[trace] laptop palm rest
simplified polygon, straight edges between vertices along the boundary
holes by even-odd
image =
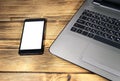
[[[120,55],[120,54],[115,51],[107,49],[104,48],[106,47],[102,47],[101,45],[101,47],[97,45],[91,43],[86,50],[83,56],[82,60],[87,63],[101,69],[113,74],[117,76],[120,76],[120,67],[119,69],[120,65],[120,61],[119,63]]]

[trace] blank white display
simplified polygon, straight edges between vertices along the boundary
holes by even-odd
[[[31,21],[29,22],[25,22],[24,27],[22,39],[21,44],[21,48],[19,49],[23,50],[36,49],[41,49],[42,39],[43,33],[44,21]]]

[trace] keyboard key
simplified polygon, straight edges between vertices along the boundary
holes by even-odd
[[[120,21],[116,21],[118,22],[115,22],[115,25],[120,27]]]
[[[113,42],[115,37],[111,35],[107,34],[107,35],[106,39],[107,37],[110,41],[111,39]]]
[[[82,26],[80,24],[76,23],[75,22],[74,26],[77,27]]]
[[[96,28],[98,26],[94,24],[91,24],[92,29],[93,28]]]
[[[87,20],[87,17],[85,16],[80,16],[80,19]]]
[[[87,27],[84,29],[87,31],[91,31],[91,28]]]
[[[88,33],[88,37],[93,38],[94,36],[94,34],[90,33]]]
[[[115,41],[119,43],[120,45],[120,38],[115,38]]]
[[[106,33],[102,32],[100,32],[100,36],[106,38]]]
[[[91,27],[92,24],[90,22],[86,22],[87,23],[84,25],[89,26]]]
[[[76,21],[80,24],[85,24],[86,22],[80,19],[79,19]]]
[[[82,31],[83,30],[79,29],[78,28],[77,33],[82,33]]]
[[[97,32],[97,30],[93,29],[89,32],[96,34]]]
[[[119,27],[115,26],[112,28],[116,31],[119,31]]]
[[[120,33],[119,32],[115,32],[115,36],[120,37]]]
[[[72,26],[71,31],[75,31],[74,32],[78,29],[74,27],[73,27]]]
[[[89,33],[85,31],[82,32],[83,35],[87,35]]]
[[[74,26],[78,28],[83,29],[86,27],[77,23],[75,23]]]

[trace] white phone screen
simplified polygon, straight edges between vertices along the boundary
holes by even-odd
[[[41,49],[42,45],[43,32],[44,22],[45,21],[26,21],[24,24],[23,34],[21,44],[20,50],[24,50],[35,49]]]

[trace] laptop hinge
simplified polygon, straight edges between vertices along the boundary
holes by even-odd
[[[99,5],[105,6],[110,8],[114,8],[115,9],[120,10],[120,1],[118,0],[117,1],[115,0],[93,0],[93,3]],[[118,1],[118,3],[116,2]]]

